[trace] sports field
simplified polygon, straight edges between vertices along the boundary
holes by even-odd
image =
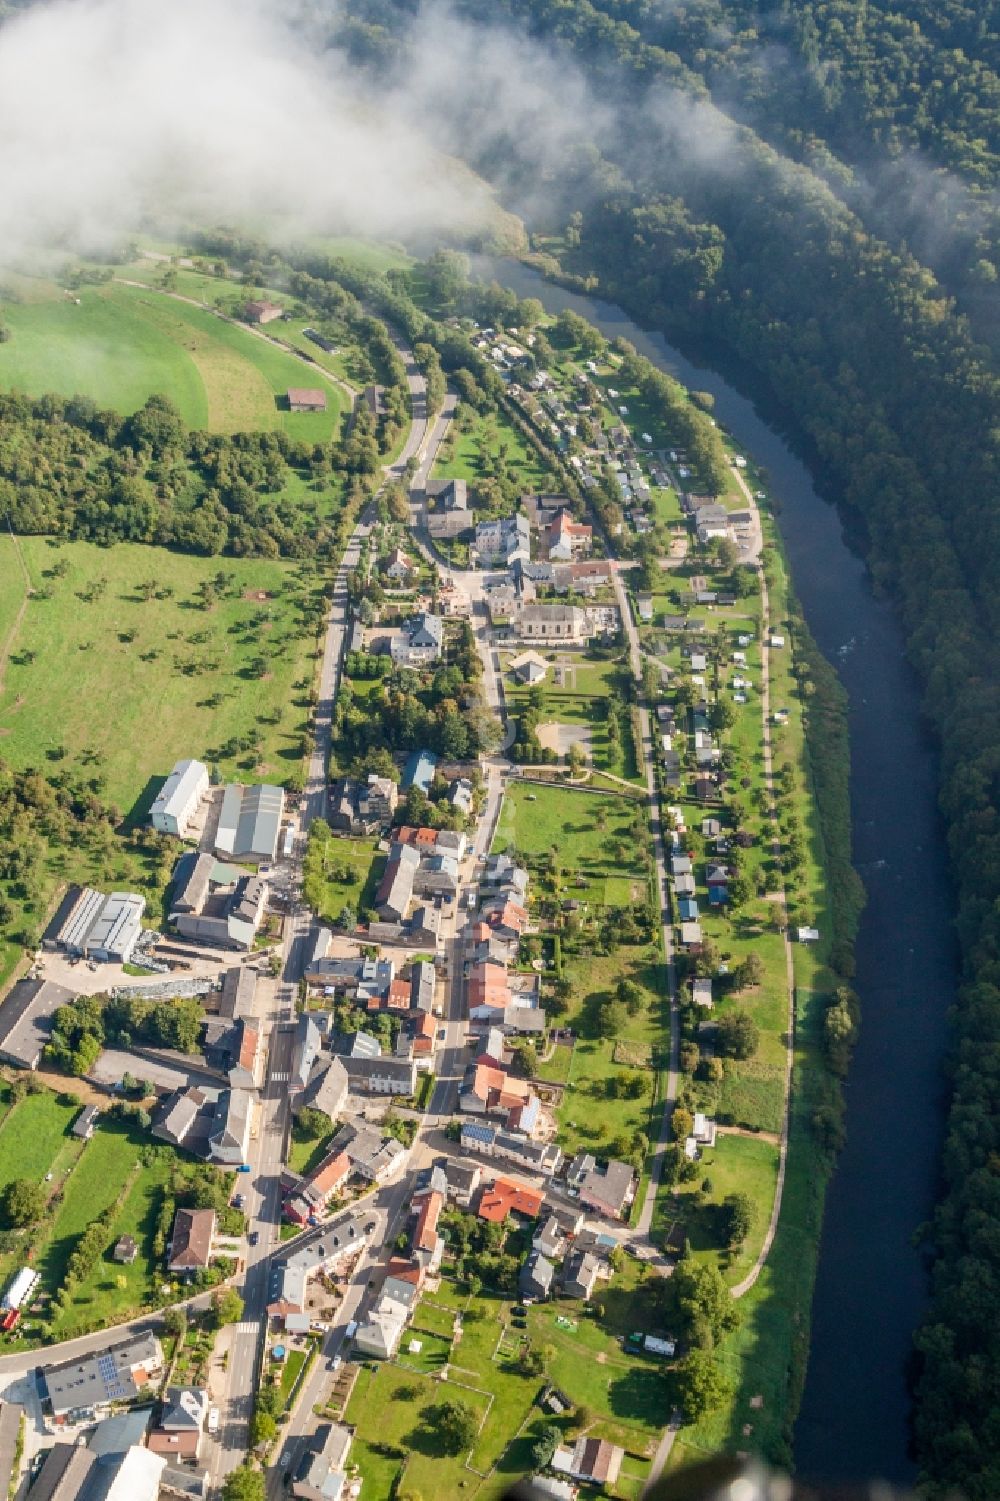
[[[308,442],[328,440],[338,429],[347,398],[309,366],[245,328],[227,322],[211,312],[154,289],[116,284],[82,288],[78,294],[5,305],[3,317],[12,337],[0,347],[0,388],[38,395],[48,392],[88,395],[103,406],[130,413],[155,392],[171,397],[189,426],[220,432],[281,429]],[[291,413],[286,406],[288,388],[320,385],[327,394],[327,409],[320,413]]]

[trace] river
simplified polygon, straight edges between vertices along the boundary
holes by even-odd
[[[804,1479],[912,1481],[905,1367],[927,1292],[925,1269],[910,1237],[932,1210],[944,1109],[943,1060],[948,1040],[947,1009],[954,998],[957,964],[952,924],[953,902],[936,799],[936,758],[921,721],[918,684],[904,657],[901,631],[889,606],[872,594],[862,559],[848,546],[837,510],[820,498],[803,463],[748,399],[711,369],[693,364],[659,334],[645,332],[614,304],[568,292],[515,261],[496,261],[476,268],[555,313],[568,307],[590,320],[608,337],[624,336],[659,367],[691,387],[713,393],[717,418],[768,471],[796,591],[819,647],[837,667],[848,693],[851,746],[851,804],[855,862],[869,896],[858,934],[856,986],[863,1006],[861,1033],[846,1091],[847,1142],[828,1190],[812,1316],[812,1346],[804,1396],[795,1433],[796,1468]]]

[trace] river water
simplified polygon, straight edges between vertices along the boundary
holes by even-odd
[[[904,658],[901,631],[888,605],[873,596],[862,560],[848,546],[837,510],[819,497],[805,466],[747,399],[710,368],[695,365],[658,334],[644,332],[617,306],[559,288],[519,263],[503,260],[476,267],[524,296],[536,296],[551,314],[571,307],[611,338],[622,335],[658,366],[691,387],[713,393],[716,417],[768,471],[796,591],[819,647],[838,668],[849,697],[854,857],[869,896],[858,935],[856,984],[863,1006],[862,1027],[846,1092],[848,1140],[829,1188],[812,1315],[812,1349],[795,1442],[796,1466],[803,1478],[912,1480],[905,1367],[927,1292],[922,1261],[910,1243],[913,1231],[932,1211],[944,1105],[942,1065],[948,1039],[946,1011],[954,996],[957,961],[952,928],[953,905],[935,791],[935,756],[920,719],[918,683]]]

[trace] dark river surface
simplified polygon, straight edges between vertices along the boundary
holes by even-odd
[[[917,681],[904,658],[901,631],[888,605],[873,596],[862,560],[848,547],[837,510],[818,496],[805,466],[748,400],[711,369],[695,365],[658,335],[644,332],[618,306],[563,290],[517,262],[497,261],[477,268],[525,296],[536,296],[551,313],[572,307],[610,338],[623,335],[654,363],[689,386],[713,393],[717,417],[769,472],[795,588],[820,649],[837,666],[849,696],[854,857],[869,896],[858,936],[856,985],[863,1007],[861,1032],[847,1088],[847,1141],[828,1191],[812,1317],[812,1347],[804,1397],[795,1433],[796,1466],[803,1478],[911,1480],[915,1471],[907,1450],[909,1404],[904,1375],[912,1336],[926,1300],[926,1275],[910,1238],[932,1209],[944,1106],[942,1066],[948,1038],[946,1011],[954,996],[957,959],[952,926],[953,904],[936,802],[934,753],[921,722]]]

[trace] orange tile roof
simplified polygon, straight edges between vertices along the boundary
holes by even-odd
[[[393,1009],[410,1010],[411,988],[410,982],[396,976],[390,983],[388,994],[388,1006]]]
[[[415,1249],[434,1251],[438,1238],[436,1228],[439,1216],[444,1205],[444,1196],[436,1190],[427,1194],[419,1210],[418,1218],[413,1237],[413,1245]]]
[[[345,1153],[339,1151],[320,1164],[308,1180],[309,1187],[318,1193],[329,1194],[350,1174],[351,1164]]]
[[[513,1179],[498,1178],[492,1185],[484,1189],[481,1196],[478,1211],[479,1217],[494,1222],[502,1222],[511,1211],[535,1218],[540,1214],[544,1199],[543,1192]]]
[[[421,848],[435,847],[437,842],[437,830],[424,826],[419,827],[403,826],[395,831],[393,835],[394,842]]]

